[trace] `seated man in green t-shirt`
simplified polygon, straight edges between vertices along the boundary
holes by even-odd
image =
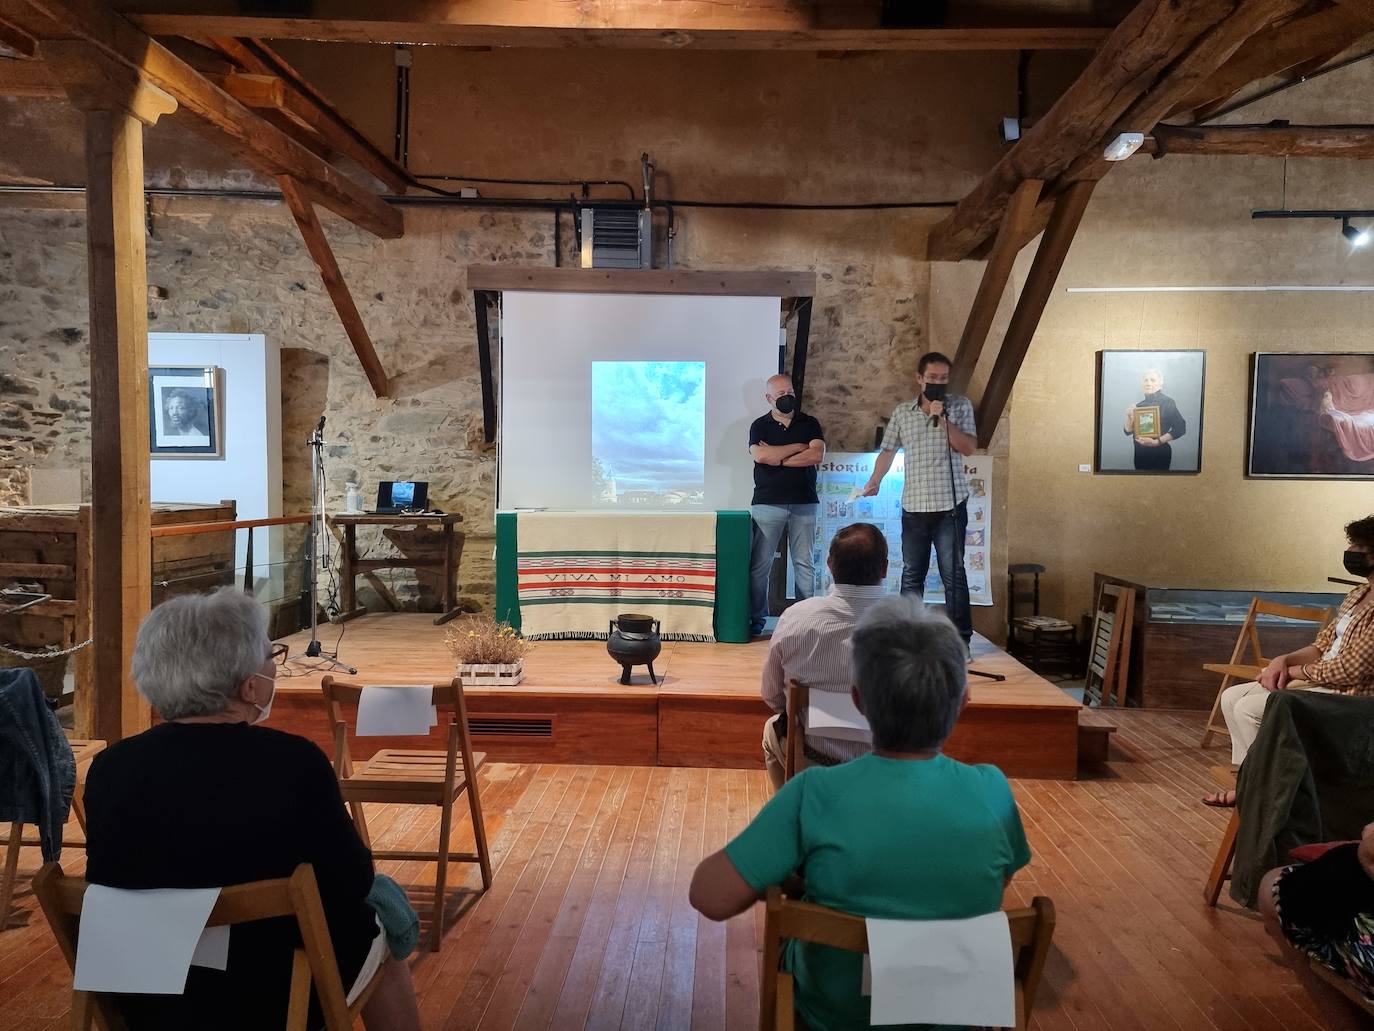
[[[968,766],[940,754],[967,699],[966,652],[954,625],[905,596],[894,596],[871,607],[858,622],[852,640],[855,700],[871,724],[874,752],[834,767],[810,767],[785,784],[738,837],[699,864],[690,889],[691,904],[710,919],[723,920],[749,909],[767,890],[798,872],[805,880],[805,900],[853,914],[892,919],[961,919],[999,910],[1006,884],[1031,858],[1018,811],[1005,776],[992,765]],[[784,954],[784,967],[795,975],[797,1010],[812,1031],[869,1027],[869,998],[861,994],[862,958],[857,954],[795,942]]]

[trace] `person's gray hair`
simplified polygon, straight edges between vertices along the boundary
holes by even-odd
[[[857,623],[852,640],[853,674],[876,749],[900,752],[918,752],[940,747],[951,734],[962,708],[967,679],[967,654],[965,644],[949,619],[928,609],[912,596],[900,595],[885,598],[868,609]]]
[[[167,720],[218,714],[228,707],[239,686],[269,658],[271,648],[263,608],[255,599],[234,587],[224,587],[209,594],[183,595],[167,600],[152,610],[139,627],[131,663],[131,674],[139,692]]]

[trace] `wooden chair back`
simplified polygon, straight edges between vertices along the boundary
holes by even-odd
[[[303,945],[294,952],[286,1031],[306,1031],[311,990],[315,989],[328,1031],[349,1031],[376,981],[350,1007],[341,979],[312,866],[302,863],[289,878],[253,882],[223,888],[207,922],[207,926],[235,925],[280,917],[292,917],[297,921]],[[48,863],[35,875],[32,887],[70,969],[75,972],[81,914],[88,881],[65,875],[58,863]],[[116,1004],[117,995],[73,990],[72,1026],[80,1031],[90,1028],[96,1016],[108,1031],[126,1031],[127,1026]]]
[[[786,940],[804,941],[857,953],[868,953],[865,918],[788,898],[775,886],[767,893],[760,1018],[760,1031],[790,1031],[794,1026],[792,975],[779,970],[783,945]],[[1007,911],[1013,954],[1018,1029],[1025,1030],[1042,975],[1055,924],[1055,909],[1049,897],[1036,896],[1028,907]]]
[[[396,801],[426,801],[431,794],[437,799],[452,798],[460,757],[463,770],[474,776],[476,770],[461,679],[455,678],[451,682],[433,685],[432,703],[440,714],[439,728],[443,728],[447,719],[446,757],[442,784],[417,784],[415,792],[426,797],[397,798]],[[334,765],[347,799],[349,794],[346,782],[354,773],[353,762],[348,742],[349,725],[356,727],[357,710],[365,684],[336,680],[327,674],[320,683],[331,725],[334,749]]]
[[[804,717],[809,701],[809,691],[808,686],[793,679],[788,681],[786,721],[787,731],[784,756],[784,782],[791,779],[804,765],[804,747],[805,721]]]
[[[1031,615],[1036,616],[1040,615],[1040,606],[1039,577],[1047,570],[1044,565],[1033,563],[1017,563],[1008,566],[1008,579],[1007,612],[1009,639],[1013,629],[1015,618],[1023,613],[1018,612],[1018,605],[1031,604]],[[1023,581],[1018,581],[1018,577],[1031,576],[1030,587],[1022,586]]]
[[[1097,604],[1088,644],[1088,666],[1085,680],[1084,705],[1096,703],[1103,707],[1113,703],[1124,706],[1126,692],[1135,597],[1134,589],[1104,582]]]
[[[1221,694],[1233,684],[1255,679],[1270,660],[1264,657],[1259,637],[1258,618],[1262,616],[1273,616],[1325,626],[1335,615],[1331,607],[1302,607],[1253,597],[1241,626],[1229,661],[1225,663],[1204,663],[1203,670],[1221,674],[1222,680],[1205,727],[1201,745],[1206,748],[1215,734],[1228,734],[1224,720],[1219,721]]]

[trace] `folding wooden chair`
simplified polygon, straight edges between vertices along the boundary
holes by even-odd
[[[18,873],[18,865],[21,847],[36,847],[41,844],[37,833],[24,837],[24,824],[15,821],[10,826],[5,852],[4,866],[0,873],[0,932],[6,928]],[[69,739],[76,764],[76,781],[72,801],[72,811],[83,834],[83,841],[64,840],[64,846],[85,848],[84,836],[85,832],[84,783],[91,760],[107,746],[104,740]]]
[[[789,940],[805,941],[853,952],[868,952],[865,918],[786,898],[778,887],[772,887],[767,894],[759,1031],[793,1031],[795,1024],[793,975],[779,970],[783,942]],[[1049,897],[1036,896],[1029,907],[1007,911],[1013,950],[1018,1031],[1026,1029],[1055,927],[1055,909]]]
[[[1125,705],[1135,597],[1134,589],[1109,583],[1103,584],[1096,608],[1088,645],[1089,654],[1083,701],[1085,706],[1095,702],[1103,708],[1113,702],[1120,707]]]
[[[809,700],[809,690],[807,686],[793,679],[788,682],[786,723],[787,727],[784,761],[784,782],[791,779],[800,769],[804,768],[804,745],[805,723],[804,716]]]
[[[1204,887],[1204,897],[1208,907],[1216,907],[1223,885],[1230,876],[1231,866],[1234,858],[1239,824],[1239,808],[1232,808],[1227,826]],[[1227,767],[1212,767],[1209,771],[1216,782],[1225,790],[1235,790],[1237,782],[1237,775]]]
[[[1334,616],[1332,608],[1301,607],[1288,605],[1255,597],[1251,602],[1230,659],[1228,663],[1207,663],[1202,666],[1204,670],[1222,675],[1222,681],[1207,721],[1201,743],[1204,748],[1209,745],[1214,734],[1219,733],[1229,735],[1223,720],[1219,721],[1221,694],[1235,683],[1255,681],[1270,660],[1263,657],[1258,634],[1257,617],[1267,615],[1314,623],[1323,626]]]
[[[491,888],[492,872],[479,795],[478,772],[485,761],[485,753],[473,753],[461,680],[433,686],[433,704],[448,718],[448,736],[446,752],[389,748],[381,749],[355,769],[349,750],[344,706],[353,708],[354,721],[364,685],[337,681],[326,675],[321,682],[333,731],[335,768],[344,800],[348,803],[360,836],[376,858],[436,861],[436,872],[431,949],[437,950],[442,939],[448,862],[478,863],[484,890]],[[433,805],[441,808],[439,840],[434,851],[403,849],[373,850],[363,808],[363,802]],[[476,849],[475,853],[450,851],[453,806],[459,795],[467,791]]]
[[[235,925],[278,917],[295,917],[300,930],[303,945],[294,951],[286,1031],[306,1031],[312,983],[319,1000],[327,1031],[349,1031],[378,982],[376,974],[350,1007],[347,1002],[312,866],[302,863],[289,878],[254,882],[223,888],[207,922],[207,926]],[[75,971],[82,908],[88,881],[65,876],[58,863],[48,863],[34,876],[34,891],[70,969]],[[72,1027],[77,1031],[87,1031],[96,1017],[107,1031],[128,1031],[119,1009],[116,995],[73,990]]]

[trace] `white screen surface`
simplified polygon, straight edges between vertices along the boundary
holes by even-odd
[[[508,291],[503,294],[498,508],[506,509],[703,510],[747,507],[751,499],[753,463],[748,453],[748,427],[765,409],[765,380],[778,372],[780,298],[677,295],[620,295]]]

